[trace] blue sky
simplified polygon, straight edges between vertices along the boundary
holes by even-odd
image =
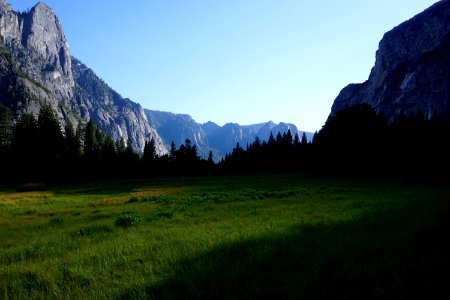
[[[105,0],[80,0],[74,1],[48,0],[43,2],[52,7],[63,25],[72,55],[84,62],[121,95],[141,104],[144,108],[190,114],[197,122],[213,121],[221,125],[230,121],[244,125],[269,121],[295,123],[301,130],[310,131],[319,130],[326,120],[333,102],[341,89],[350,83],[362,82],[367,79],[375,61],[375,52],[384,33],[432,5],[437,0],[324,0],[320,1],[298,0],[132,0],[125,1]],[[15,10],[23,11],[34,6],[37,1],[27,0],[9,0]]]

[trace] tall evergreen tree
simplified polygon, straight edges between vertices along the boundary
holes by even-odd
[[[79,140],[72,124],[69,120],[66,121],[65,132],[65,149],[66,157],[69,161],[76,162],[81,155],[80,142],[80,140]]]
[[[10,146],[12,138],[12,117],[11,112],[9,108],[0,104],[0,155],[5,154],[7,150]]]
[[[86,125],[85,129],[84,138],[84,145],[83,147],[85,159],[90,163],[98,163],[99,161],[99,147],[97,139],[96,131],[96,127],[93,121],[91,119]]]
[[[290,128],[289,128],[286,134],[285,143],[286,143],[288,147],[292,146],[293,140],[292,132],[291,132]]]
[[[101,160],[103,164],[107,166],[107,169],[112,169],[113,166],[116,161],[117,157],[117,155],[114,141],[113,140],[109,135],[106,135],[103,139],[103,143],[101,147]]]
[[[150,169],[148,168],[154,169],[156,162],[157,157],[156,150],[155,141],[153,137],[149,142],[147,140],[145,143],[144,150],[142,158],[142,162],[143,162],[145,168]],[[148,171],[152,171],[154,170],[150,170]]]
[[[177,152],[176,146],[174,142],[172,140],[171,144],[169,156],[170,161],[174,162],[176,160]]]
[[[267,142],[268,145],[272,145],[275,144],[275,140],[272,132],[271,131],[269,138]]]
[[[293,141],[294,145],[294,148],[298,149],[298,148],[300,144],[300,139],[298,133],[296,133],[294,137],[294,143]]]
[[[308,144],[308,142],[307,137],[305,132],[303,132],[301,140],[301,144],[304,146]]]
[[[38,162],[40,161],[39,154],[37,150],[39,143],[39,138],[37,121],[33,115],[25,112],[18,120],[13,128],[12,153],[15,166],[15,175],[16,177],[29,179],[37,176]]]
[[[212,151],[210,149],[209,153],[208,158],[207,160],[209,165],[213,165],[214,164],[213,155]]]
[[[57,159],[61,158],[64,151],[64,137],[62,133],[61,126],[53,109],[49,104],[44,104],[39,111],[37,123],[38,123],[39,139],[39,147],[41,156],[46,162],[50,163],[55,163]]]
[[[126,151],[126,146],[123,137],[122,137],[116,141],[116,151],[118,156],[120,157],[124,156],[124,155]]]

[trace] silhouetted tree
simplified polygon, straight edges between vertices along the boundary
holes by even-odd
[[[107,170],[113,170],[114,168],[114,164],[117,163],[117,155],[114,141],[113,140],[109,135],[107,135],[103,138],[103,142],[101,147],[101,151],[100,158],[101,156],[101,161]]]
[[[169,158],[171,162],[175,162],[177,154],[177,151],[175,143],[172,140],[171,144]]]
[[[116,145],[115,146],[117,155],[119,158],[119,159],[125,155],[126,149],[125,141],[124,140],[122,136],[121,138],[116,141]]]
[[[40,162],[42,162],[42,172],[46,172],[49,175],[57,175],[52,173],[57,171],[53,168],[60,167],[58,163],[61,159],[64,152],[64,137],[61,128],[61,126],[53,109],[49,104],[43,104],[39,112],[37,123],[38,124],[39,142],[39,150]]]
[[[209,165],[213,165],[214,164],[213,155],[212,151],[210,149],[208,157],[208,161],[207,159]]]
[[[12,141],[12,120],[11,111],[6,107],[0,104],[0,166],[2,166],[0,169],[0,179],[4,178],[7,179],[10,175],[11,170],[10,169],[13,163],[10,156],[11,152],[10,149]]]
[[[79,159],[81,156],[81,151],[80,146],[81,140],[80,142],[79,137],[75,131],[73,126],[71,122],[68,120],[66,121],[65,130],[65,156],[67,161],[76,163]]]
[[[84,152],[84,157],[88,164],[96,164],[100,162],[99,144],[97,140],[97,136],[96,132],[97,130],[96,126],[92,120],[90,120],[86,125],[85,129],[84,138],[84,144],[83,148]]]
[[[35,150],[37,149],[39,142],[38,126],[35,117],[31,114],[25,112],[18,120],[13,128],[12,151],[13,159],[16,165],[14,170],[15,174],[13,175],[19,178],[34,179],[38,175],[37,168],[38,170],[39,152]]]
[[[11,112],[9,108],[0,104],[0,155],[5,155],[10,146],[12,138],[12,117]]]
[[[301,140],[301,144],[304,146],[308,144],[308,142],[307,137],[305,132],[303,132]]]
[[[151,138],[150,142],[146,141],[145,144],[142,158],[141,160],[143,169],[143,174],[148,175],[152,175],[154,174],[156,170],[156,166],[158,157],[156,153],[155,141],[154,138]]]

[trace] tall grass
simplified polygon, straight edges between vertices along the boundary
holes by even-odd
[[[404,298],[431,297],[447,290],[449,259],[449,204],[450,188],[404,184],[396,181],[352,179],[312,179],[296,175],[202,178],[142,181],[104,182],[74,186],[50,186],[47,191],[17,193],[10,191],[0,191],[0,299],[38,298],[45,299],[68,299],[227,298]]]

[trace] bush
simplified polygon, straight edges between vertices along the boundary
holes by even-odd
[[[120,216],[116,219],[115,224],[117,226],[124,227],[122,228],[127,228],[131,226],[136,225],[142,222],[142,218],[134,212],[124,211],[126,212],[122,212]]]

